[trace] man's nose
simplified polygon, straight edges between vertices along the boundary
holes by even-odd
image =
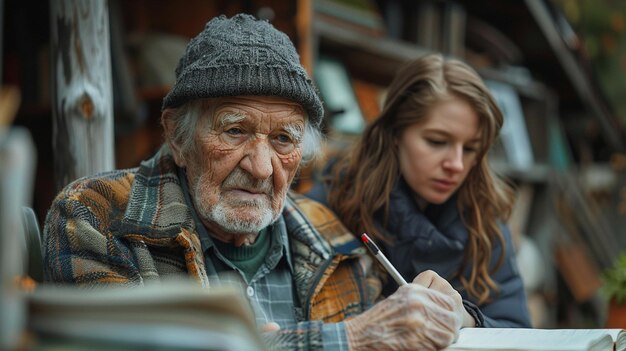
[[[241,168],[246,171],[255,178],[261,180],[269,178],[273,174],[272,155],[272,148],[267,138],[262,137],[260,138],[255,138],[251,140],[245,155],[241,162]]]

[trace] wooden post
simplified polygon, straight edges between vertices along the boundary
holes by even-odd
[[[77,178],[114,168],[113,114],[108,2],[97,0],[50,0],[51,20],[51,59],[53,126],[53,149],[55,157],[55,182],[58,190]]]
[[[313,71],[315,58],[314,51],[314,42],[312,16],[313,18],[313,6],[310,0],[297,0],[296,27],[296,32],[298,37],[297,39],[299,44],[297,49],[299,53],[301,62],[310,77],[313,79]]]
[[[3,76],[2,74],[4,69],[3,64],[3,38],[4,16],[4,0],[0,0],[0,87],[3,81],[3,79],[2,81]]]

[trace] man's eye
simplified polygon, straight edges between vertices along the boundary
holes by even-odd
[[[272,142],[276,151],[281,154],[286,154],[293,151],[297,147],[297,143],[291,135],[287,134],[278,134],[273,137]]]
[[[275,138],[281,143],[290,143],[292,142],[292,138],[288,135],[284,134],[280,134]]]
[[[239,128],[232,128],[228,129],[224,132],[230,135],[239,135],[243,134],[243,130]]]

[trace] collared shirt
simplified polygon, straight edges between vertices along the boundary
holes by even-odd
[[[275,322],[282,328],[295,328],[298,321],[304,320],[303,310],[295,292],[293,282],[293,268],[286,225],[282,216],[274,223],[268,227],[264,234],[272,236],[267,258],[248,282],[245,274],[220,253],[207,229],[200,220],[189,195],[187,179],[183,170],[179,170],[179,176],[187,204],[191,210],[193,218],[196,224],[205,258],[206,271],[212,284],[218,285],[224,283],[239,285],[244,289],[254,311],[257,326],[261,327],[270,322]],[[344,323],[324,324],[322,328],[322,335],[324,342],[324,348],[330,350],[348,350]]]

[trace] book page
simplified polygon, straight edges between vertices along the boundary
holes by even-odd
[[[615,350],[618,351],[626,351],[626,331],[623,329],[607,329],[607,330],[612,337],[615,342],[616,345]]]
[[[597,350],[608,351],[613,349],[613,339],[610,330],[602,329],[534,329],[512,328],[463,328],[458,340],[445,350],[451,351],[470,350],[490,350],[507,351],[526,350],[549,351],[574,351]]]

